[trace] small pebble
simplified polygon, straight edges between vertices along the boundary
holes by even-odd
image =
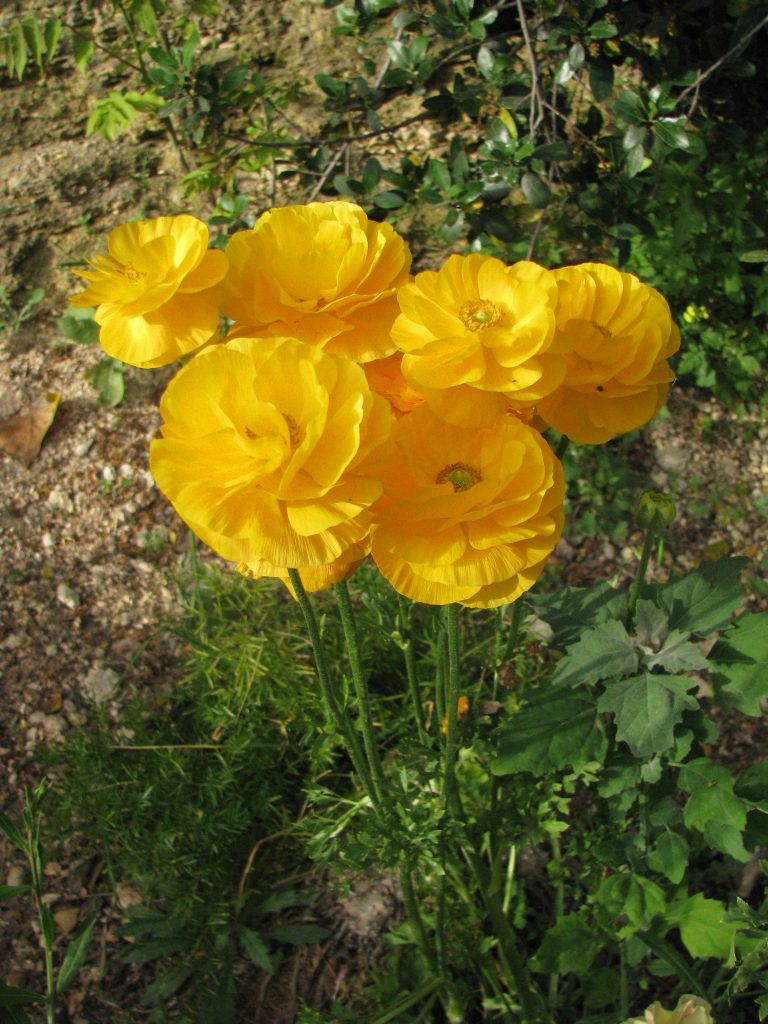
[[[58,584],[56,591],[56,595],[58,602],[71,610],[77,608],[79,601],[77,594],[65,583],[62,582]]]

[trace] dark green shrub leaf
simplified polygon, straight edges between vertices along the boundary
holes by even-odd
[[[698,684],[686,676],[678,676],[646,673],[634,677],[610,683],[605,692],[598,700],[599,712],[614,712],[618,740],[626,742],[636,757],[645,758],[670,748],[674,741],[674,726],[680,722],[684,711],[697,709],[698,700],[687,692]]]
[[[93,913],[73,938],[69,944],[56,981],[56,988],[57,994],[61,994],[71,983],[77,975],[85,959],[93,928],[98,914]]]
[[[399,193],[392,191],[384,191],[377,194],[373,197],[373,202],[375,206],[381,209],[395,209],[401,207],[405,202],[404,197]]]
[[[274,973],[276,964],[268,949],[267,945],[259,934],[243,926],[239,926],[237,930],[241,945],[246,956],[261,969],[269,973]]]
[[[729,854],[737,860],[749,860],[749,855],[745,849],[741,836],[747,821],[747,806],[734,792],[732,775],[723,765],[715,764],[703,757],[690,762],[681,769],[678,782],[681,789],[691,794],[683,810],[683,819],[688,827],[698,829],[710,845]]]
[[[371,157],[366,161],[363,172],[362,179],[362,184],[366,193],[370,193],[378,184],[381,178],[381,166],[379,162],[375,157]]]
[[[552,681],[557,686],[572,687],[609,678],[618,678],[636,672],[638,665],[638,654],[622,622],[613,620],[586,631],[576,643],[569,647],[567,653],[557,664]]]
[[[625,164],[627,174],[631,179],[647,166],[645,153],[642,145],[637,145],[630,149],[627,153]]]
[[[654,129],[656,136],[666,145],[673,149],[686,150],[690,148],[690,138],[682,126],[685,122],[685,118],[664,118],[655,122]]]
[[[531,172],[527,172],[522,175],[521,182],[522,191],[528,203],[536,209],[543,208],[548,205],[551,197],[551,191],[548,184],[542,180],[539,176]]]
[[[535,692],[532,699],[498,729],[498,754],[491,764],[491,771],[498,776],[526,771],[537,774],[570,766],[577,771],[590,762],[601,761],[605,753],[606,741],[597,714],[594,700],[586,694],[565,694],[548,689]]]
[[[589,84],[594,99],[597,103],[601,103],[611,95],[614,83],[614,71],[613,64],[605,59],[599,58],[589,63]]]
[[[759,763],[747,767],[738,775],[734,782],[734,792],[742,799],[758,807],[768,813],[768,760],[764,760]]]
[[[561,161],[573,159],[573,151],[571,146],[567,142],[560,141],[558,142],[547,143],[537,147],[531,154],[532,158],[536,158],[548,161]]]
[[[647,110],[645,104],[642,99],[630,90],[624,89],[620,94],[613,106],[614,113],[618,119],[631,124],[642,124],[647,122],[648,118]]]

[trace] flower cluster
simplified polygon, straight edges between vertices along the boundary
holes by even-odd
[[[176,375],[162,399],[163,432],[151,447],[151,468],[159,485],[194,532],[247,575],[282,578],[296,568],[307,590],[321,589],[349,575],[369,553],[396,590],[418,602],[493,607],[514,600],[533,585],[559,538],[563,523],[564,472],[541,432],[549,425],[575,442],[600,443],[646,422],[663,403],[672,375],[666,361],[680,343],[664,298],[631,275],[594,262],[550,271],[526,260],[510,266],[483,254],[451,255],[440,269],[411,276],[409,247],[390,225],[373,222],[354,204],[336,202],[279,208],[265,213],[252,229],[234,234],[224,252],[208,248],[207,228],[188,215],[120,226],[109,236],[109,253],[80,273],[90,286],[71,301],[96,306],[102,344],[111,355],[138,366],[159,366],[201,349]],[[222,316],[231,322],[223,340],[218,326]]]

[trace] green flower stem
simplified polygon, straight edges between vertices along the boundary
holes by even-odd
[[[570,444],[570,439],[564,435],[561,437],[555,450],[555,456],[558,460],[562,460]]]
[[[417,942],[430,968],[437,974],[438,970],[434,952],[428,940],[410,872],[407,868],[401,866],[399,874],[403,899],[408,917],[415,931]]]
[[[442,793],[446,807],[457,797],[457,787],[455,773],[455,765],[458,753],[458,709],[460,676],[459,655],[459,620],[460,606],[456,603],[445,606],[445,620],[448,639],[448,673],[445,714],[446,718],[446,733],[444,763],[444,772]]]
[[[429,741],[425,726],[425,719],[417,677],[413,638],[411,629],[413,604],[398,593],[397,597],[398,605],[399,630],[402,638],[404,656],[409,692],[416,722],[419,739],[424,745],[428,745]]]
[[[370,695],[362,669],[358,635],[348,588],[344,580],[334,585],[334,587],[351,667],[354,688],[357,696],[359,717],[363,735],[363,740],[366,756],[378,802],[383,800],[384,780],[383,771],[373,729]]]
[[[506,642],[506,646],[504,652],[503,663],[509,662],[515,652],[519,635],[523,612],[523,606],[522,601],[519,597],[513,604],[512,616]]]
[[[435,696],[435,707],[438,735],[446,713],[445,704],[448,653],[447,648],[447,638],[442,628],[438,635]]]
[[[33,895],[40,922],[43,948],[46,980],[45,1009],[46,1013],[46,1024],[55,1024],[56,1008],[56,988],[54,974],[53,953],[49,930],[45,924],[46,915],[50,921],[50,911],[43,901],[44,883],[40,850],[40,824],[36,809],[32,808],[31,801],[25,790],[25,801],[26,807],[24,821],[26,836],[25,850],[30,869]]]
[[[318,675],[325,703],[334,724],[344,740],[354,768],[364,788],[374,807],[378,807],[379,802],[376,789],[357,735],[349,720],[345,710],[340,703],[327,664],[324,647],[314,612],[296,568],[287,570],[298,602],[302,611],[312,647]]]
[[[630,588],[628,600],[628,618],[630,622],[633,620],[638,599],[645,577],[652,549],[658,534],[654,529],[649,527],[646,532],[645,538],[635,577]]]
[[[552,834],[549,840],[556,872],[555,879],[555,891],[554,926],[558,923],[564,913],[565,903],[565,895],[562,868],[563,863],[561,847],[558,834]],[[549,982],[548,1002],[550,1013],[554,1014],[556,1006],[559,982],[559,973],[550,973]]]

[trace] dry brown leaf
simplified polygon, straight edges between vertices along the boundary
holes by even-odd
[[[78,909],[74,907],[65,907],[53,914],[57,926],[64,935],[69,934],[74,928],[77,923],[78,917]]]
[[[57,393],[48,393],[33,404],[23,408],[16,414],[0,421],[0,450],[18,459],[28,466],[38,454],[44,437],[53,422],[61,396]]]

